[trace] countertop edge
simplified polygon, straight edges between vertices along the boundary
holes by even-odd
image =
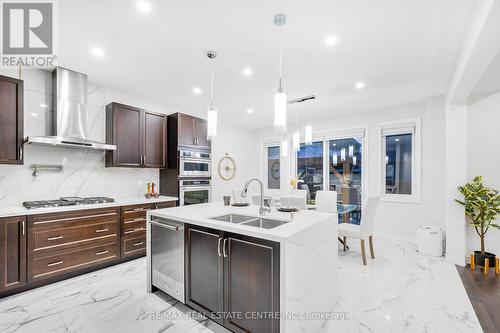
[[[32,209],[28,209],[22,206],[0,208],[0,218],[20,216],[24,216],[41,214],[62,212],[84,210],[104,208],[125,206],[142,204],[177,201],[178,197],[164,196],[159,196],[161,197],[148,199],[139,197],[137,198],[130,198],[116,199],[116,201],[111,203],[103,203],[91,205],[78,205],[72,206],[56,207]]]

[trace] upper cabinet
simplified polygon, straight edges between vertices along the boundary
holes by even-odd
[[[0,75],[0,164],[23,164],[23,134],[24,122],[23,99],[23,81]]]
[[[111,103],[106,106],[106,142],[117,146],[116,151],[106,151],[106,167],[138,167],[165,168],[166,153],[166,116],[164,115],[117,103]]]
[[[170,148],[175,147],[175,152],[179,146],[206,150],[210,150],[211,148],[210,142],[207,138],[207,125],[206,120],[180,113],[176,113],[168,116],[169,140]]]

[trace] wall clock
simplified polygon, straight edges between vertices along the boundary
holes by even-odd
[[[220,178],[227,181],[233,179],[236,173],[236,169],[237,169],[236,165],[235,160],[226,153],[225,156],[220,159],[218,165],[218,173]]]

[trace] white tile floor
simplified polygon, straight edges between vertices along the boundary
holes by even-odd
[[[432,259],[416,254],[411,244],[387,240],[375,239],[376,260],[369,259],[367,267],[361,264],[357,243],[353,243],[353,248],[347,253],[339,252],[339,267],[340,299],[336,311],[348,313],[349,320],[330,320],[320,333],[337,332],[482,332],[481,328],[454,266],[439,259]],[[0,332],[174,332],[219,333],[228,331],[206,319],[198,317],[184,305],[170,301],[163,293],[147,294],[145,288],[145,259],[139,259],[9,297],[0,300]]]

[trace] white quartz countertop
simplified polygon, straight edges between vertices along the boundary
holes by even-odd
[[[40,214],[49,213],[70,211],[92,209],[102,208],[123,206],[141,204],[156,203],[160,202],[175,201],[179,199],[176,197],[164,196],[160,196],[157,198],[152,198],[148,199],[144,197],[127,198],[117,199],[111,203],[103,203],[88,205],[80,205],[56,207],[42,208],[28,209],[21,205],[10,207],[0,207],[0,217],[18,216]]]
[[[293,220],[291,220],[291,214],[280,212],[273,208],[271,213],[266,213],[265,218],[287,221],[289,222],[271,229],[267,229],[214,220],[210,217],[215,217],[231,213],[259,217],[259,206],[253,205],[242,207],[224,206],[222,201],[213,203],[201,204],[160,209],[148,212],[148,220],[153,216],[175,220],[180,222],[192,224],[225,231],[271,240],[278,241],[284,240],[313,226],[330,218],[333,225],[337,223],[337,214],[327,213],[322,213],[315,211],[306,210],[293,213]]]

